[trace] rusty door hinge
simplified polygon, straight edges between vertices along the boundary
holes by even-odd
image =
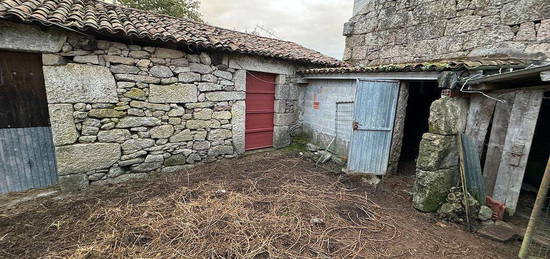
[[[357,130],[358,129],[360,124],[356,121],[355,120],[352,124],[352,126],[353,130]]]

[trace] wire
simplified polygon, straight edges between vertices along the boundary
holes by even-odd
[[[466,93],[478,93],[488,98],[496,101],[502,103],[506,103],[506,101],[490,96],[487,94],[481,91],[475,90],[466,90],[464,89],[467,84],[470,80],[477,79],[483,77],[483,75],[481,74],[476,74],[466,79],[460,90],[461,92]]]
[[[272,84],[275,82],[269,81],[264,80],[260,78],[259,78],[252,73],[250,72],[246,69],[239,63],[237,61],[233,61],[242,69],[245,70],[247,74],[253,77],[258,80],[266,83]]]

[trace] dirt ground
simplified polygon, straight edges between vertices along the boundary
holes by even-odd
[[[409,258],[516,258],[518,244],[503,244],[494,242],[463,231],[460,226],[439,221],[430,214],[423,214],[412,209],[408,190],[411,184],[411,178],[395,177],[385,180],[382,186],[375,188],[351,178],[338,177],[318,167],[308,160],[280,151],[249,155],[241,158],[200,165],[188,171],[158,176],[137,182],[98,187],[81,194],[41,198],[21,203],[9,209],[0,208],[0,258],[56,258],[60,257],[83,258],[118,258],[122,257],[159,258],[372,258],[388,257]]]

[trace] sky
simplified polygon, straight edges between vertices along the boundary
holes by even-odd
[[[234,30],[251,32],[256,29],[264,36],[274,35],[280,39],[295,42],[335,58],[342,59],[344,50],[343,24],[352,16],[353,0],[201,0],[201,11],[203,18],[208,24]],[[263,31],[259,28],[263,28],[272,33]]]

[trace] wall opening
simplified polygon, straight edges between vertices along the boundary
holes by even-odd
[[[415,175],[416,161],[419,151],[419,145],[423,134],[428,132],[428,122],[430,107],[433,102],[441,97],[441,91],[436,81],[413,81],[409,83],[409,95],[407,105],[403,134],[403,141],[397,174],[404,175]]]
[[[57,174],[53,139],[50,124],[42,64],[42,54],[0,51],[0,193],[28,190],[28,189],[46,187],[57,183]]]
[[[528,160],[516,211],[516,219],[520,225],[526,225],[531,213],[544,173],[547,162],[550,155],[550,122],[548,119],[550,116],[550,91],[545,92],[545,93],[538,119]]]

